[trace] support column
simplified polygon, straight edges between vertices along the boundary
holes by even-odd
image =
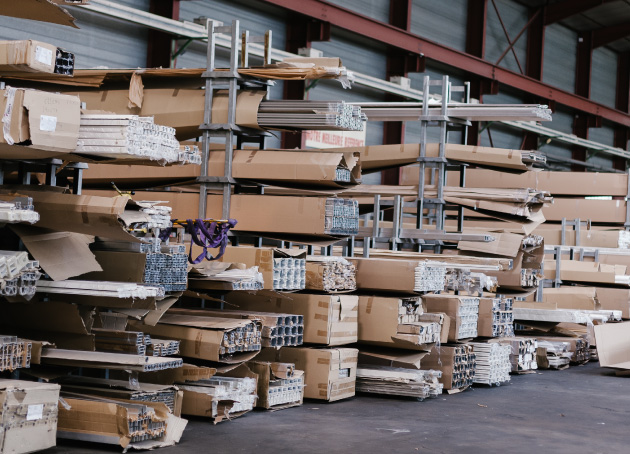
[[[624,112],[630,113],[630,52],[618,53],[616,88],[616,94],[615,107]],[[626,127],[619,126],[615,127],[614,146],[628,151],[628,142],[630,139],[630,128]],[[616,157],[613,160],[613,166],[617,169],[622,170],[626,170],[626,160],[622,158]]]
[[[148,36],[147,60],[146,65],[149,68],[160,67],[167,68],[171,67],[172,56],[174,51],[172,35],[164,32],[159,31],[152,29],[148,29]],[[175,20],[179,20],[180,0],[151,0],[149,12]]]
[[[577,57],[575,79],[575,93],[585,98],[590,98],[592,66],[593,40],[592,32],[583,32],[578,35]],[[601,126],[601,117],[598,121],[596,117],[578,111],[575,116],[573,128],[573,133],[581,138],[588,139],[590,127],[594,127]],[[582,147],[576,146],[572,146],[572,159],[582,161],[586,161],[587,155],[587,150]],[[585,171],[585,167],[576,165],[572,165],[572,171]]]
[[[484,59],[485,53],[487,18],[488,0],[468,0],[466,35],[466,53]],[[491,82],[480,77],[471,76],[470,81],[471,98],[475,98],[482,102],[484,93],[488,93],[488,87]],[[480,128],[479,122],[475,122],[468,128],[467,141],[467,145],[480,145],[480,140],[479,132]],[[498,84],[493,88],[498,90]]]
[[[330,41],[330,23],[309,18],[301,15],[291,14],[287,20],[286,45],[285,50],[292,53],[297,54],[300,48],[310,48],[313,41]],[[284,99],[304,99],[307,81],[284,81]],[[282,135],[282,148],[302,148],[302,132],[284,132]]]

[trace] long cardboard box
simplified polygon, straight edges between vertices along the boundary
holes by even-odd
[[[595,262],[585,262],[573,260],[561,260],[560,269],[560,280],[567,281],[624,285],[627,287],[628,284],[619,282],[618,277],[626,276],[626,267],[619,265],[608,265]],[[547,279],[556,279],[556,262],[552,260],[545,262],[545,267],[544,274]]]
[[[36,72],[53,73],[55,69],[57,47],[43,42],[32,40],[22,40],[20,41],[0,41],[0,74],[4,75],[17,72]]]
[[[356,371],[359,350],[352,348],[327,348],[323,349],[313,348],[284,348],[277,350],[266,349],[261,356],[267,360],[274,359],[279,362],[294,363],[296,368],[305,372],[305,385],[304,398],[315,399],[329,401],[335,401],[355,396]]]
[[[524,163],[521,157],[521,151],[488,147],[462,145],[458,144],[446,144],[445,155],[447,159],[455,160],[488,167],[509,169],[522,172],[527,171],[531,167]],[[373,172],[389,168],[414,164],[420,155],[420,144],[397,144],[393,145],[377,145],[361,147],[338,148],[328,149],[332,151],[341,151],[356,150],[361,152],[363,168],[368,171]],[[439,157],[439,143],[428,143],[426,149],[426,157]],[[414,167],[416,179],[414,184],[418,184],[418,168]]]
[[[232,177],[236,179],[250,180],[280,186],[313,188],[318,187],[340,189],[355,186],[360,182],[361,176],[360,156],[358,152],[334,153],[303,150],[235,150],[233,158]],[[209,166],[209,176],[224,176],[225,152],[215,151],[210,153]],[[349,181],[340,181],[337,177],[337,171],[341,167],[349,172]]]
[[[31,382],[16,380],[0,380],[0,454],[20,454],[43,450],[56,446],[56,436],[58,421],[58,405],[60,386],[56,384]]]
[[[558,309],[593,310],[600,310],[601,306],[598,300],[597,289],[592,287],[563,287],[559,288],[548,288],[543,291],[543,302],[552,302],[556,303]]]
[[[428,294],[423,296],[423,301],[429,313],[443,313],[447,315],[450,321],[448,328],[445,324],[442,329],[448,329],[448,342],[457,342],[468,338],[477,337],[477,329],[479,309],[479,298],[442,294]]]
[[[8,87],[0,90],[0,112],[3,112],[3,134],[0,134],[0,158],[9,159],[42,159],[65,155],[75,150],[77,145],[80,116],[80,102],[78,97],[27,89]]]
[[[230,354],[224,340],[232,332],[236,333],[235,337],[238,338],[238,331],[249,329],[251,325],[259,326],[260,324],[251,320],[171,315],[166,314],[160,319],[160,323],[154,326],[149,326],[136,321],[129,321],[129,328],[145,333],[157,338],[180,340],[180,355],[187,357],[229,364],[235,364],[252,359],[260,350],[260,330],[258,327],[258,348],[252,351],[236,351]]]
[[[238,309],[302,315],[304,319],[304,343],[308,343],[331,346],[351,344],[357,342],[358,336],[358,297],[354,295],[335,295],[294,293],[284,296],[280,294],[260,295],[254,295],[244,292],[232,292],[225,297],[229,303],[236,305]]]
[[[359,342],[388,347],[425,351],[429,351],[440,338],[440,332],[436,332],[429,341],[424,333],[424,329],[434,329],[430,322],[419,321],[423,312],[422,301],[419,297],[411,298],[402,298],[382,296],[363,296],[359,296],[359,316],[358,320],[359,334]],[[412,310],[418,314],[414,321],[407,322],[401,321],[401,311],[406,313],[402,315],[403,319],[407,313]]]
[[[416,285],[415,270],[418,266],[420,260],[375,259],[377,258],[362,259],[356,258],[351,261],[356,264],[357,270],[357,288],[361,290],[376,291],[389,291],[399,293],[403,293],[414,294]]]
[[[274,268],[276,268],[276,264],[274,259],[287,258],[300,259],[304,260],[306,257],[306,250],[286,249],[281,249],[269,247],[261,247],[240,246],[236,247],[226,247],[225,254],[218,260],[229,263],[242,263],[249,267],[258,267],[259,272],[263,274],[264,284],[263,289],[274,290]]]

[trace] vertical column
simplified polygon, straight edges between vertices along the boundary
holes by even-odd
[[[615,107],[623,112],[630,113],[630,52],[618,53],[616,88],[616,94]],[[630,139],[630,128],[621,126],[615,127],[614,146],[626,150],[628,149],[628,142]],[[626,160],[616,156],[613,161],[613,165],[616,169],[625,171]]]
[[[409,72],[423,72],[425,68],[424,65],[424,60],[420,55],[406,52],[393,48],[389,48],[387,54],[386,80],[391,80],[392,77],[408,77]],[[411,27],[411,18],[412,0],[390,0],[389,23],[395,27],[399,28],[406,31],[410,31]],[[404,122],[384,122],[383,139],[383,144],[399,144],[404,142],[405,132]],[[396,168],[383,171],[381,175],[381,180],[382,184],[391,185],[397,185],[400,181],[400,169]],[[387,101],[400,101],[399,97],[392,95],[387,95]]]
[[[173,40],[171,34],[159,31],[153,29],[149,29],[148,35],[147,61],[146,66],[149,68],[159,67],[168,68],[171,66],[171,58],[173,54]],[[149,10],[151,13],[176,20],[179,20],[180,0],[151,0]]]
[[[592,32],[583,32],[578,35],[577,57],[575,79],[575,93],[586,98],[590,98],[590,94],[592,67],[593,39]],[[590,127],[596,126],[597,120],[591,116],[581,112],[577,112],[574,118],[573,133],[581,138],[588,139],[589,131]],[[572,159],[586,162],[587,152],[583,147],[575,146],[572,149]],[[577,165],[572,165],[572,171],[584,171],[585,167]],[[601,119],[598,123],[601,124]]]
[[[488,0],[468,0],[466,35],[466,52],[470,54],[483,59],[485,56],[486,35]],[[472,77],[470,81],[470,94],[471,98],[475,98],[482,102],[486,84],[482,78],[478,77]],[[468,145],[479,145],[479,122],[474,122],[468,129],[467,142]]]
[[[313,41],[330,41],[330,23],[308,18],[309,17],[293,14],[287,18],[286,46],[285,50],[292,53],[297,54],[300,48],[310,48]],[[284,81],[284,99],[304,99],[307,81]],[[282,135],[282,148],[301,148],[302,144],[302,132],[291,133],[285,131]]]

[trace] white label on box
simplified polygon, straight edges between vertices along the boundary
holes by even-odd
[[[43,131],[53,132],[56,130],[57,118],[58,117],[53,116],[41,115],[40,118],[40,130]]]
[[[26,417],[27,421],[31,421],[38,420],[42,419],[44,405],[42,404],[38,404],[36,405],[29,405],[28,408],[27,415]]]
[[[52,50],[40,46],[36,46],[35,55],[35,59],[39,62],[46,65],[53,65],[53,54]]]

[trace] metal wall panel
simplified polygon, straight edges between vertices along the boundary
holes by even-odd
[[[424,38],[432,40],[438,43],[450,46],[461,51],[465,51],[466,41],[467,0],[451,0],[447,1],[439,0],[413,0],[411,20],[411,32]]]
[[[577,56],[577,33],[559,24],[553,24],[546,27],[545,34],[545,40],[543,64],[543,82],[570,92],[574,92],[575,88],[576,54]]]
[[[606,145],[613,146],[614,144],[614,128],[607,124],[603,124],[601,128],[589,128],[589,140],[595,141]]]
[[[593,51],[592,62],[591,93],[591,99],[597,102],[611,107],[615,107],[616,82],[617,54],[613,51],[605,47],[601,47]]]
[[[47,23],[9,17],[0,16],[0,39],[35,39],[59,46],[76,54],[76,68],[106,67],[111,68],[133,68],[145,66],[147,57],[147,29],[84,10],[79,7],[67,8],[77,20],[78,29]],[[143,10],[148,10],[149,0],[121,0],[117,2]]]
[[[314,42],[311,46],[315,49],[323,51],[325,57],[339,57],[348,69],[375,77],[385,79],[387,62],[386,49],[384,45],[369,41],[358,41],[354,35],[334,28],[331,32],[331,40],[327,42]]]
[[[364,15],[383,22],[389,22],[389,0],[328,0],[328,2],[360,13]]]
[[[498,15],[493,6],[492,2],[489,2],[488,9],[486,35],[486,49],[485,56],[487,61],[496,62],[504,51],[508,48],[509,44],[504,32]],[[510,0],[495,0],[496,5],[501,18],[506,28],[511,40],[514,40],[522,28],[527,24],[528,18],[528,10],[526,6],[520,4]],[[526,58],[526,47],[527,43],[526,34],[523,34],[519,40],[515,43],[513,48],[524,71],[525,70]],[[505,56],[498,66],[500,66],[514,71],[520,73],[517,61],[512,52],[510,50]]]

